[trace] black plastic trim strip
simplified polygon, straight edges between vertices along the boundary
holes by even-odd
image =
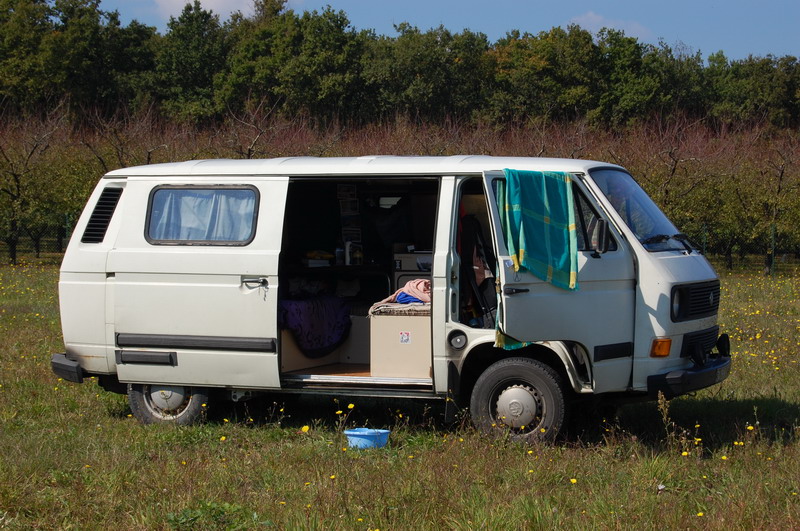
[[[122,347],[155,348],[179,348],[213,350],[226,350],[260,352],[276,352],[276,338],[252,338],[230,337],[177,335],[145,334],[117,333],[116,338],[117,346]]]
[[[115,350],[116,364],[146,364],[178,366],[177,352],[132,351],[128,350]]]
[[[64,353],[57,353],[52,355],[51,360],[51,368],[54,373],[65,380],[76,383],[83,383],[84,374],[80,365],[76,361],[68,359]]]
[[[658,397],[659,392],[663,393],[665,398],[669,399],[719,383],[728,378],[731,368],[731,357],[718,356],[710,359],[708,363],[702,367],[695,366],[689,369],[672,371],[668,373],[648,376],[647,381],[648,393],[653,400]]]
[[[594,350],[594,362],[620,358],[633,357],[634,344],[631,342],[624,343],[601,345],[596,346]]]

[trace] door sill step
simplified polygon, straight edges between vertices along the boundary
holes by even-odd
[[[281,378],[283,384],[304,386],[317,385],[341,385],[357,387],[396,387],[419,388],[431,388],[433,384],[432,378],[381,377],[373,376],[352,376],[336,375],[302,374],[284,374]]]

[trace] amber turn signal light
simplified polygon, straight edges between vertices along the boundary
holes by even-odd
[[[671,339],[667,338],[653,340],[650,353],[650,357],[668,357],[670,353],[671,345]]]

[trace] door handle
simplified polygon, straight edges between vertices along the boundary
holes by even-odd
[[[268,277],[247,277],[242,279],[242,283],[248,287],[259,287],[268,288],[269,286]]]
[[[530,291],[528,288],[522,288],[504,287],[503,290],[503,294],[506,295],[513,295],[522,293],[526,293]]]

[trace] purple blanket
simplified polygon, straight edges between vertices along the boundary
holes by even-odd
[[[281,300],[278,321],[279,327],[287,329],[292,333],[303,354],[310,358],[318,358],[329,354],[345,341],[349,333],[351,324],[349,304],[343,299],[329,296],[319,298],[300,300]]]

